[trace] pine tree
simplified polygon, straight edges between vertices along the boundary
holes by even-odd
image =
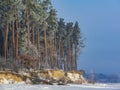
[[[64,22],[64,19],[60,19],[58,22],[57,16],[57,12],[52,5],[50,0],[2,0],[0,4],[0,41],[2,41],[0,44],[0,56],[1,54],[3,58],[4,56],[4,64],[9,68],[10,63],[12,63],[14,67],[29,68],[31,67],[35,69],[50,68],[54,69],[55,68],[67,70],[77,70],[78,58],[78,54],[82,47],[84,47],[83,41],[84,41],[81,35],[80,29],[77,21],[74,26],[73,28],[73,22],[67,22],[69,23]],[[12,58],[11,60],[9,59]]]
[[[66,31],[66,36],[67,48],[66,46],[67,50],[66,52],[67,54],[67,59],[66,57],[67,65],[67,70],[71,70],[71,57],[70,59],[71,55],[71,37],[73,30],[73,24],[74,23],[71,22],[67,23],[66,28],[67,33]]]
[[[47,11],[49,10],[49,5],[51,5],[51,4],[50,0],[45,0],[45,2],[44,0],[42,4],[43,10],[43,17],[44,15],[43,19],[44,19],[43,23],[44,37],[44,41],[45,55],[45,67],[48,68],[49,67],[48,60],[48,49],[47,38],[46,33],[47,35],[46,31],[47,33],[46,29],[47,31],[47,24],[46,19],[47,19],[49,14],[48,13]]]
[[[74,63],[73,68],[74,66],[74,70],[77,70],[78,65],[77,67],[78,61],[78,54],[80,49],[84,47],[83,41],[84,41],[82,36],[80,35],[82,35],[80,31],[80,28],[78,22],[76,22],[74,26],[73,35],[73,37],[74,41],[73,39],[74,49],[74,53],[75,51],[74,56],[74,61],[75,59]]]
[[[56,58],[54,54],[55,48],[54,44],[55,36],[54,35],[56,34],[54,34],[57,30],[58,24],[56,11],[53,7],[52,5],[50,8],[49,15],[46,21],[47,21],[48,25],[47,33],[48,37],[47,39],[49,43],[48,42],[49,46],[49,49],[48,47],[49,51],[49,63],[51,67],[51,68],[55,68],[57,64],[54,62],[56,62],[55,58]]]
[[[64,69],[66,68],[65,61],[65,45],[66,47],[65,42],[66,42],[65,39],[66,30],[65,32],[66,29],[64,28],[66,28],[65,23],[63,18],[60,18],[59,22],[58,23],[58,30],[57,34],[58,38],[56,39],[58,39],[57,43],[58,41],[59,50],[59,54],[60,58],[59,56],[61,63],[62,64],[64,65]],[[59,66],[61,67],[63,65]],[[62,67],[62,68],[63,68],[63,67]]]

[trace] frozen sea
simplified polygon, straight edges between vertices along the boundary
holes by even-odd
[[[3,85],[0,85],[0,90],[120,90],[120,84],[89,84],[75,85],[71,84],[73,85],[66,85],[62,86],[54,85],[33,85],[19,84],[7,84]]]

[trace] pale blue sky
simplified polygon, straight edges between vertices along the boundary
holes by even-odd
[[[86,46],[82,51],[82,53],[79,58],[79,68],[85,69],[88,72],[92,71],[96,72],[101,73],[101,72],[109,74],[112,73],[120,74],[120,32],[120,0],[52,0],[53,4],[58,12],[58,17],[64,18],[66,22],[73,21],[73,22],[78,21],[80,25],[80,27],[84,37],[86,38],[85,44]]]

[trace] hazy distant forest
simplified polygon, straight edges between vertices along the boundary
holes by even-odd
[[[65,22],[63,18],[58,19],[56,10],[53,6],[50,0],[0,0],[0,68],[3,69],[8,68],[6,69],[14,70],[23,69],[27,68],[28,69],[32,68],[36,70],[44,69],[48,68],[53,69],[62,69],[66,71],[75,70],[77,70],[78,60],[78,54],[82,47],[84,47],[83,40],[80,29],[79,24],[77,21],[75,23],[71,22]]]

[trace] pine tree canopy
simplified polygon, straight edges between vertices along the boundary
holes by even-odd
[[[68,71],[73,70],[77,70],[77,66],[78,56],[79,52],[84,45],[84,41],[82,36],[81,33],[80,27],[78,22],[65,22],[63,18],[59,19],[57,15],[57,11],[53,6],[51,2],[51,0],[1,0],[0,3],[0,52],[0,56],[3,58],[1,59],[4,63],[2,64],[7,68],[11,69],[15,69],[8,64],[6,63],[12,62],[11,64],[16,67],[14,68],[21,69],[19,68],[25,69],[23,68],[31,69],[29,68],[38,69],[43,69],[47,68],[56,69],[62,69]]]

